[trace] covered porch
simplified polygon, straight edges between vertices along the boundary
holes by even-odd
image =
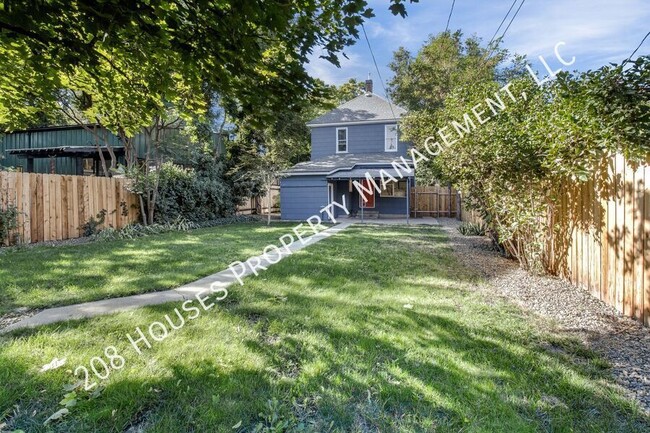
[[[407,224],[411,216],[410,209],[410,192],[415,180],[413,176],[400,175],[393,167],[373,167],[371,168],[358,168],[340,171],[327,176],[329,203],[336,202],[340,203],[344,201],[350,214],[346,215],[343,210],[335,207],[334,212],[335,217],[347,217],[363,221],[367,220],[390,219],[404,219]],[[381,189],[383,180],[386,186],[378,193],[368,179],[369,175]],[[390,176],[397,180],[388,182]],[[363,188],[355,186],[356,181]]]

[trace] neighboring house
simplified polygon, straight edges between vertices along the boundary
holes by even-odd
[[[400,171],[404,177],[400,178],[392,164],[395,160],[402,165],[401,155],[412,165],[407,152],[411,144],[399,140],[399,123],[406,110],[391,104],[383,98],[372,93],[372,80],[367,80],[366,93],[351,100],[307,123],[311,130],[311,161],[300,163],[283,173],[281,181],[281,218],[287,220],[302,220],[318,214],[325,220],[328,216],[320,210],[334,201],[340,203],[344,200],[352,216],[361,217],[362,209],[365,217],[405,217],[408,213],[408,199],[410,187],[414,185],[414,172]],[[399,180],[388,185],[386,189],[372,195],[363,193],[358,186],[373,187],[366,178],[367,172],[381,186],[382,168],[385,179],[387,173]],[[344,210],[334,207],[336,217],[345,215]],[[362,195],[366,195],[367,201],[362,200]]]
[[[0,166],[11,167],[24,172],[60,174],[67,175],[88,175],[103,176],[100,164],[100,156],[95,137],[90,130],[95,130],[100,137],[105,137],[116,157],[119,164],[124,164],[125,150],[119,138],[100,125],[88,124],[84,126],[76,125],[41,127],[15,131],[5,134],[0,134]],[[143,160],[146,155],[147,134],[141,133],[132,138],[137,158]],[[213,133],[213,142],[219,152],[223,153],[225,149],[219,134]],[[110,164],[110,155],[102,139],[101,146],[104,158]],[[178,134],[178,130],[171,130],[169,134]]]

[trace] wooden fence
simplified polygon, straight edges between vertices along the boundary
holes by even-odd
[[[615,307],[621,313],[650,325],[650,156],[645,164],[633,166],[619,155],[608,161],[604,161],[602,169],[587,183],[580,186],[567,186],[562,192],[560,204],[551,214],[549,223],[556,229],[556,235],[548,246],[548,252],[563,264],[558,273],[574,284],[591,292],[594,296]]]
[[[650,326],[650,156],[645,164],[631,165],[620,154],[611,159],[604,160],[601,167],[589,182],[573,185],[565,185],[560,192],[558,203],[551,209],[544,224],[548,225],[550,235],[546,244],[546,251],[551,272],[557,274],[575,285],[591,292],[593,296],[614,307],[621,313]],[[481,222],[480,218],[475,212],[465,209],[461,202],[461,217],[462,221]]]
[[[447,186],[436,185],[434,186],[420,186],[412,188],[410,200],[411,215],[414,217],[422,216],[435,217],[457,217],[459,204],[457,190]]]
[[[458,218],[462,221],[476,224],[480,224],[484,223],[483,219],[479,215],[478,211],[470,209],[466,206],[461,192],[458,193],[459,209],[459,214],[460,214]]]
[[[28,243],[76,238],[83,235],[82,225],[103,210],[107,211],[103,227],[121,228],[130,223],[138,220],[139,208],[137,195],[126,190],[126,179],[65,175],[6,172],[0,172],[0,209],[5,209],[10,204],[18,209],[18,227],[4,243],[13,243],[15,237],[20,242]]]
[[[268,196],[266,195],[262,197],[252,197],[245,200],[244,203],[237,207],[237,213],[243,215],[250,215],[255,214],[262,215],[266,215],[268,211]],[[280,198],[280,186],[271,186],[271,213],[280,213],[280,208],[279,200]]]

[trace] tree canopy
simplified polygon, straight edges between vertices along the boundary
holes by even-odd
[[[446,31],[436,35],[432,35],[415,56],[401,46],[393,55],[393,59],[389,65],[394,75],[388,85],[388,91],[393,100],[410,111],[419,110],[426,110],[430,111],[442,108],[446,98],[456,88],[487,80],[502,80],[513,69],[503,67],[504,62],[509,58],[507,50],[500,49],[496,46],[486,47],[482,46],[481,39],[475,36],[463,39],[463,33],[459,30],[455,32]],[[520,64],[522,59],[514,57],[515,64]]]
[[[357,27],[374,13],[363,0],[302,1],[273,0],[268,2],[223,0],[218,1],[192,0],[182,2],[161,0],[143,1],[108,0],[100,2],[90,0],[47,0],[38,2],[18,1],[0,2],[0,67],[3,73],[0,79],[0,124],[7,128],[26,125],[40,112],[57,109],[56,91],[65,88],[88,95],[93,108],[111,130],[134,131],[147,124],[153,115],[166,102],[177,103],[189,112],[206,111],[206,96],[215,92],[242,112],[255,111],[259,118],[298,103],[315,90],[314,80],[305,71],[304,65],[315,48],[322,48],[322,56],[338,66],[338,54],[358,36]],[[390,10],[395,14],[406,15],[404,0],[391,0]]]

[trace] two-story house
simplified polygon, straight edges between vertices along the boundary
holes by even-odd
[[[325,221],[328,215],[320,210],[334,201],[340,204],[344,201],[351,216],[382,217],[405,217],[408,213],[408,198],[410,186],[414,186],[414,171],[395,170],[394,161],[403,165],[402,155],[412,168],[408,152],[410,144],[399,140],[399,121],[406,111],[372,92],[372,80],[367,80],[365,93],[306,123],[311,130],[311,160],[296,165],[285,172],[281,180],[281,218],[287,220],[302,220],[319,214]],[[376,180],[377,184],[386,187],[370,195],[358,186],[373,189],[367,175]],[[345,215],[344,211],[338,207],[334,207],[336,217]],[[386,183],[387,175],[394,177],[398,181]]]

